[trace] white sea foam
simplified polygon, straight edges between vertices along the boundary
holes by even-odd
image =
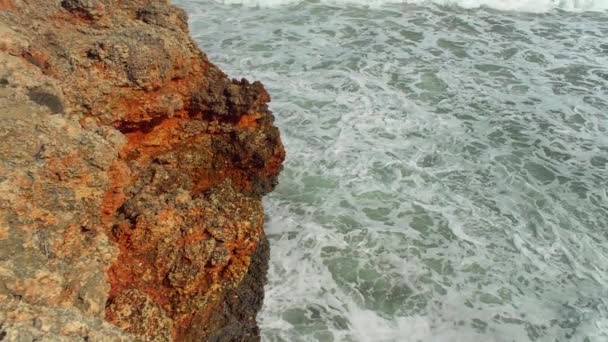
[[[432,3],[442,5],[454,5],[466,8],[473,8],[486,7],[500,10],[530,12],[545,12],[557,9],[569,11],[601,11],[608,10],[608,0],[319,0],[322,2],[333,4],[351,4],[376,7],[384,4],[393,3],[425,4]],[[241,4],[251,6],[271,7],[300,2],[304,0],[216,0],[223,3],[230,4]]]
[[[608,341],[608,244],[605,229],[608,225],[607,159],[608,25],[605,13],[591,12],[583,14],[554,10],[549,15],[490,10],[470,11],[451,6],[386,5],[379,8],[351,6],[352,2],[303,2],[269,9],[226,5],[204,0],[178,0],[191,14],[191,32],[212,60],[231,76],[262,80],[273,97],[271,106],[288,152],[279,187],[265,199],[271,260],[264,307],[259,316],[264,342],[339,341],[354,342],[570,340]],[[573,2],[552,3],[540,1],[493,2],[495,7],[535,10],[600,8],[605,2]],[[464,6],[478,6],[480,2],[459,2]]]

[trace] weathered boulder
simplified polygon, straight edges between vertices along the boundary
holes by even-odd
[[[264,234],[261,196],[274,188],[285,154],[267,102],[271,99],[259,82],[231,80],[209,61],[189,36],[185,12],[161,0],[66,0],[60,1],[0,0],[0,257],[0,340],[28,341],[43,337],[52,340],[248,341],[260,339],[255,317],[261,305],[268,259],[268,245]]]

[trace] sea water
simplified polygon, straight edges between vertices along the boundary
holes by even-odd
[[[337,0],[330,1],[260,0],[225,1],[177,0],[190,14],[191,33],[212,61],[232,76],[261,80],[273,97],[271,105],[288,153],[278,188],[265,199],[268,233],[272,250],[265,304],[258,318],[266,341],[608,341],[608,10],[608,0],[445,0],[429,1]]]

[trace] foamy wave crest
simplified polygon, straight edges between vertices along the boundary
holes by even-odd
[[[604,11],[608,10],[608,0],[320,0],[323,2],[338,4],[352,4],[368,6],[378,6],[391,3],[428,4],[434,3],[434,4],[458,6],[466,8],[477,8],[484,7],[508,11],[539,12],[546,12],[558,9],[569,11]],[[253,6],[270,7],[300,2],[303,0],[216,0],[226,4],[240,4],[248,6]]]

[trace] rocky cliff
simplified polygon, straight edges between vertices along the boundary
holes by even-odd
[[[266,103],[271,99],[260,83],[231,80],[209,61],[189,36],[185,12],[162,0],[0,0],[0,271],[0,340],[15,341],[54,340],[112,341],[116,340],[177,341],[246,341],[260,339],[255,317],[261,305],[268,259],[268,245],[264,234],[261,196],[273,189],[284,158],[283,146]]]

